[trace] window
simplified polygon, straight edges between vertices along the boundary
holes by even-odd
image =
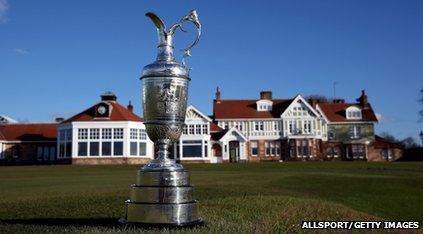
[[[66,139],[65,137],[66,141],[71,141],[72,139],[72,129],[68,129],[67,131],[66,129]]]
[[[309,156],[309,147],[308,140],[301,140],[297,141],[297,149],[298,157],[305,157]]]
[[[87,143],[85,142],[78,142],[78,156],[87,156]]]
[[[365,146],[361,144],[357,144],[355,145],[351,145],[351,153],[353,158],[356,159],[363,159],[365,156]]]
[[[204,156],[207,157],[208,157],[208,144],[206,140],[204,143]]]
[[[202,157],[202,141],[183,141],[183,151],[182,156],[185,157]]]
[[[338,147],[328,147],[326,151],[327,151],[326,153],[328,158],[338,158],[339,155],[339,151]]]
[[[138,129],[131,128],[130,131],[130,139],[138,139]]]
[[[60,130],[59,135],[59,140],[61,141],[65,141],[66,134],[66,130]]]
[[[141,156],[145,156],[146,154],[146,143],[144,142],[140,142],[139,145],[139,155]]]
[[[258,123],[259,127],[259,130],[262,131],[264,130],[264,122],[263,121],[259,121]]]
[[[61,142],[59,145],[59,157],[65,157],[65,143]]]
[[[188,134],[187,126],[185,125],[183,128],[183,134],[186,135]]]
[[[251,141],[250,143],[251,151],[251,155],[253,156],[257,156],[258,154],[258,145],[257,141]]]
[[[293,140],[292,139],[289,143],[289,154],[291,158],[294,158],[296,155],[296,150],[295,141]]]
[[[42,160],[42,158],[43,148],[41,147],[37,147],[37,158],[38,160]]]
[[[303,156],[309,156],[309,149],[308,142],[307,140],[303,140],[302,142],[303,150]]]
[[[203,131],[202,129],[203,134],[208,134],[208,126],[209,125],[205,124],[201,126],[203,127],[203,129]]]
[[[196,135],[201,135],[201,127],[203,126],[199,125],[196,125],[195,127],[195,131]]]
[[[257,131],[263,131],[264,129],[264,125],[263,121],[257,121],[252,123],[254,123],[254,130]]]
[[[350,132],[349,132],[351,140],[352,139],[359,139],[361,136],[361,128],[358,126],[354,126],[350,127]]]
[[[335,139],[335,134],[334,130],[330,130],[328,133],[328,138],[331,140]]]
[[[72,153],[72,142],[68,141],[68,143],[67,141],[65,145],[66,149],[65,147],[66,152],[65,156],[67,157],[71,157]]]
[[[111,139],[112,135],[112,129],[110,128],[105,128],[103,129],[102,130],[102,139]]]
[[[280,130],[280,126],[279,122],[275,121],[274,124],[274,130],[276,131]]]
[[[90,131],[90,139],[99,139],[99,135],[100,129],[96,128],[91,128]]]
[[[102,156],[111,156],[111,142],[102,142]]]
[[[54,160],[56,156],[56,147],[50,147],[50,160]]]
[[[49,148],[47,147],[43,147],[43,158],[44,160],[48,160],[49,158]]]
[[[88,139],[88,129],[78,129],[78,139]]]
[[[289,123],[289,133],[294,134],[298,133],[297,132],[297,128],[296,121],[294,120],[290,120]]]
[[[271,153],[270,144],[267,140],[265,143],[266,156],[270,156]]]
[[[275,142],[270,142],[271,155],[274,156],[276,155],[276,151]]]
[[[279,142],[277,142],[275,143],[276,155],[279,156],[281,155],[280,145]]]
[[[362,115],[361,110],[359,107],[355,106],[351,106],[346,109],[346,115],[347,119],[362,119]]]
[[[146,130],[144,129],[139,129],[139,135],[140,133],[139,138],[141,140],[146,140],[147,138]]]
[[[130,142],[130,155],[132,156],[136,156],[137,154],[137,146],[138,146],[137,142]]]
[[[311,120],[305,120],[303,123],[304,126],[303,127],[304,133],[311,133]]]
[[[194,135],[194,125],[188,125],[189,133],[189,135]]]
[[[99,142],[90,142],[90,156],[98,156],[99,154]]]
[[[224,122],[224,129],[229,129],[229,126],[228,122]]]
[[[123,128],[114,128],[113,133],[113,138],[116,139],[123,139]]]
[[[123,142],[114,142],[113,145],[113,152],[115,156],[122,156],[123,154]]]

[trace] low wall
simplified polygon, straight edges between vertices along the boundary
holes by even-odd
[[[73,158],[72,160],[72,164],[77,165],[99,165],[120,164],[146,164],[152,160],[149,158],[124,158],[108,157],[96,158],[92,158],[86,157],[88,158]]]

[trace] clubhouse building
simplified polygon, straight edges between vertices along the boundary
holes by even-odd
[[[331,160],[395,161],[402,156],[403,150],[401,146],[375,135],[374,130],[377,119],[364,90],[356,102],[348,103],[341,99],[330,102],[311,98],[307,99],[300,95],[287,99],[273,99],[271,91],[261,91],[259,99],[251,100],[240,99],[234,100],[222,99],[218,88],[213,104],[213,114],[208,116],[193,106],[188,106],[186,114],[186,125],[179,141],[175,143],[170,157],[182,162],[200,162],[209,163],[238,162]],[[7,164],[33,163],[111,164],[145,164],[154,157],[154,145],[147,136],[142,118],[136,115],[130,102],[126,107],[117,102],[117,98],[111,91],[101,95],[101,100],[83,111],[67,119],[58,119],[53,123],[19,123],[8,117],[0,117],[0,163]]]

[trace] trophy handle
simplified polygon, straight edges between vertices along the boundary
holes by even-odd
[[[182,32],[188,32],[182,28],[182,25],[186,22],[190,22],[194,24],[196,26],[197,30],[197,35],[193,43],[186,48],[182,50],[184,54],[183,56],[185,57],[189,57],[191,56],[190,51],[198,42],[200,38],[201,34],[201,24],[198,18],[198,14],[195,10],[191,10],[189,14],[185,16],[177,23],[172,26],[169,30],[168,34],[173,35],[176,30],[176,29],[180,28]]]

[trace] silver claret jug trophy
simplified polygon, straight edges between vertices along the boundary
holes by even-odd
[[[163,21],[155,14],[150,12],[146,14],[152,21],[157,29],[159,40],[157,58],[155,62],[144,67],[141,78],[143,82],[142,90],[143,102],[144,122],[148,136],[154,143],[158,150],[153,160],[137,172],[136,184],[131,186],[130,197],[126,202],[126,216],[120,222],[131,224],[138,224],[142,226],[165,227],[180,227],[202,225],[203,221],[198,214],[198,203],[193,197],[193,188],[190,184],[189,173],[181,165],[168,157],[170,146],[179,140],[184,124],[187,104],[189,77],[189,69],[185,65],[184,59],[181,64],[176,62],[173,53],[173,35],[179,28],[184,32],[183,23],[191,22],[196,26],[198,33],[196,39],[189,47],[183,50],[184,58],[190,55],[190,49],[198,43],[201,32],[201,27],[197,13],[193,10],[179,21],[167,30]]]

